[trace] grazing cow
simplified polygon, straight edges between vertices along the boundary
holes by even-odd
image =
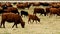
[[[3,9],[7,9],[9,7],[13,7],[10,2],[6,2],[6,3],[1,5],[1,6]]]
[[[21,17],[23,15],[28,16],[28,12],[24,11],[21,11]]]
[[[46,17],[46,13],[43,8],[34,8],[34,13],[32,13],[36,15],[36,13],[41,13],[42,16],[43,13]]]
[[[50,15],[55,14],[60,15],[60,13],[59,9],[55,8],[50,8]]]
[[[59,8],[59,5],[55,5],[57,4],[53,5],[52,4],[52,8]]]
[[[22,9],[24,9],[24,5],[22,4],[17,4],[17,8]]]
[[[28,8],[29,9],[31,5],[27,3],[20,3],[22,4],[17,4],[17,8],[23,9]]]
[[[51,6],[53,8],[59,8],[60,7],[58,3],[50,3],[49,6]]]
[[[13,24],[12,29],[16,24],[16,28],[17,28],[17,24],[21,23],[22,28],[24,28],[25,24],[25,22],[23,21],[21,16],[17,14],[11,13],[4,13],[3,12],[2,17],[0,28],[3,24],[3,28],[5,28],[5,21],[10,22],[14,22],[14,26]]]
[[[33,15],[29,14],[28,17],[29,17],[28,21],[28,25],[30,20],[30,23],[32,19],[33,21],[33,23],[35,19],[37,24],[37,21],[40,22],[40,19],[35,15]]]
[[[4,3],[8,6],[6,7],[12,7],[11,3],[9,2]]]
[[[0,6],[4,9],[2,10],[7,9],[7,5],[5,4],[3,4]]]
[[[13,7],[9,7],[3,11],[5,12],[3,13],[10,13],[8,12],[17,13],[19,14],[18,9]]]

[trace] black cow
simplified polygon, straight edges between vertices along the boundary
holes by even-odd
[[[23,15],[28,16],[28,12],[24,11],[21,11],[21,17]]]

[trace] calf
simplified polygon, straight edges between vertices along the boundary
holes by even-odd
[[[33,23],[35,19],[37,24],[37,21],[40,22],[40,19],[35,15],[30,15],[29,13],[28,17],[29,17],[28,21],[28,25],[30,20],[31,22],[31,18],[33,21]]]
[[[4,29],[5,27],[5,21],[9,22],[11,22],[9,23],[14,22],[14,26],[13,24],[12,29],[16,24],[16,28],[17,28],[17,24],[21,23],[22,28],[24,28],[25,24],[25,23],[22,19],[20,15],[12,13],[4,13],[3,12],[2,17],[0,28],[3,24]]]

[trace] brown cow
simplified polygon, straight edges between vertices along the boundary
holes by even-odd
[[[24,9],[24,8],[28,8],[29,9],[31,5],[29,4],[28,3],[28,2],[24,3],[17,4],[17,8]]]
[[[13,7],[11,3],[10,2],[6,2],[6,3],[1,4],[1,6],[3,9],[7,9],[9,7]]]
[[[36,6],[40,6],[40,2],[29,2],[30,5]]]
[[[29,17],[28,21],[28,25],[30,20],[31,22],[31,18],[33,21],[33,23],[35,19],[37,24],[37,21],[40,22],[40,19],[35,15],[33,15],[29,14],[28,17]]]
[[[55,14],[59,16],[60,16],[60,8],[56,8],[48,7],[50,8],[46,8],[46,15],[50,14],[50,16],[52,15],[56,15]]]
[[[32,13],[36,15],[36,13],[40,13],[42,15],[43,13],[46,17],[46,14],[43,8],[34,8],[34,13]]]
[[[53,8],[59,8],[59,6],[60,8],[59,3],[53,2],[48,5],[51,6]]]
[[[16,24],[16,28],[17,28],[17,24],[21,23],[22,28],[24,28],[25,24],[25,22],[23,21],[21,16],[17,14],[11,13],[4,13],[3,12],[2,17],[0,28],[3,24],[4,29],[5,27],[5,21],[10,22],[14,22],[14,26],[13,24],[12,29]]]
[[[7,7],[12,7],[12,4],[9,2],[7,2],[5,3]]]
[[[9,7],[3,11],[5,12],[3,13],[10,13],[8,12],[17,13],[19,14],[18,9],[13,7]]]
[[[22,4],[17,4],[17,8],[22,9],[24,9],[24,5]]]
[[[35,2],[34,1],[33,6],[40,6],[40,2]]]
[[[59,9],[55,8],[50,8],[50,15],[55,14],[60,15],[60,13]]]

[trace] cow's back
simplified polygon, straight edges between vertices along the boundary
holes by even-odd
[[[3,13],[2,16],[2,20],[9,21],[13,21],[11,22],[15,21],[18,21],[20,17],[18,14],[10,13]]]

